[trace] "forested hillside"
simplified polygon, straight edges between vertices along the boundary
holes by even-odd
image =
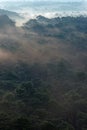
[[[16,27],[14,22],[7,16],[0,16],[0,130],[87,130],[87,17],[66,17],[49,19],[42,16],[39,16],[35,19],[30,20],[21,27]]]

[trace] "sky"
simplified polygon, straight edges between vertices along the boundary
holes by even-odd
[[[87,0],[0,0],[0,8],[3,9],[19,13],[23,18],[24,16],[24,21],[20,22],[18,18],[18,24],[20,24],[24,22],[25,20],[27,21],[32,18],[36,18],[38,15],[42,15],[49,18],[60,16],[60,17],[63,16],[75,16],[82,15],[87,16]],[[65,2],[63,3],[56,3],[58,2]],[[71,4],[73,3],[70,2],[77,2],[75,3]],[[43,1],[47,1],[46,3]],[[65,3],[66,1],[67,3],[67,4]],[[40,1],[42,2],[37,2]],[[30,2],[31,1],[33,2]]]
[[[26,1],[30,1],[34,2],[39,1],[51,1],[55,2],[53,1],[62,2],[87,2],[87,0],[0,0],[0,2],[13,2],[11,1],[16,2],[18,1],[19,2],[23,1],[21,2]]]
[[[83,1],[87,1],[87,0],[0,0],[1,1],[5,1],[3,2],[10,1],[56,1],[65,2],[69,1],[67,2],[72,2],[77,1],[75,2],[79,1],[77,2],[81,1],[85,2]]]

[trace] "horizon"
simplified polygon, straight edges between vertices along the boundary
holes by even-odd
[[[6,10],[18,13],[18,14],[24,18],[22,21],[18,19],[18,21],[16,18],[16,22],[17,22],[19,26],[19,21],[22,25],[25,21],[28,21],[30,19],[35,18],[39,15],[46,16],[44,17],[51,18],[57,17],[72,16],[76,16],[74,17],[82,15],[87,16],[87,4],[84,2],[87,2],[87,0],[51,0],[51,1],[49,0],[12,0],[14,1],[8,0],[1,0],[0,3],[0,8]],[[50,3],[48,2],[50,1]],[[58,3],[59,1],[59,5]]]

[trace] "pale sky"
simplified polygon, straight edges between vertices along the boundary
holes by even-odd
[[[85,2],[83,1],[87,1],[87,0],[0,0],[0,1],[4,1],[4,2],[9,1],[13,2],[11,1],[58,1],[63,2],[61,1],[65,2],[68,1],[72,2],[77,1],[75,2],[79,1],[77,2],[81,1]]]
[[[20,2],[26,1],[30,1],[34,2],[39,1],[51,1],[55,2],[53,1],[62,2],[87,2],[87,0],[0,0],[0,2],[8,2],[17,1],[15,2],[19,1],[17,2],[21,1]]]

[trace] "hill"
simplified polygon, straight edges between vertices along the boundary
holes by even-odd
[[[0,26],[2,27],[0,30],[0,129],[3,130],[25,130],[23,129],[30,130],[86,130],[87,128],[87,59],[87,29],[86,31],[87,25],[87,17],[69,17],[57,18],[49,19],[42,16],[39,16],[35,19],[30,20],[21,27],[16,27],[13,23],[7,16],[0,16]]]
[[[3,28],[5,26],[9,26],[12,27],[10,26],[15,26],[15,22],[10,19],[7,15],[1,15],[0,18],[0,27]]]
[[[2,9],[0,9],[0,15],[6,15],[11,18],[16,18],[14,19],[20,18],[20,15],[19,14],[15,12]]]

